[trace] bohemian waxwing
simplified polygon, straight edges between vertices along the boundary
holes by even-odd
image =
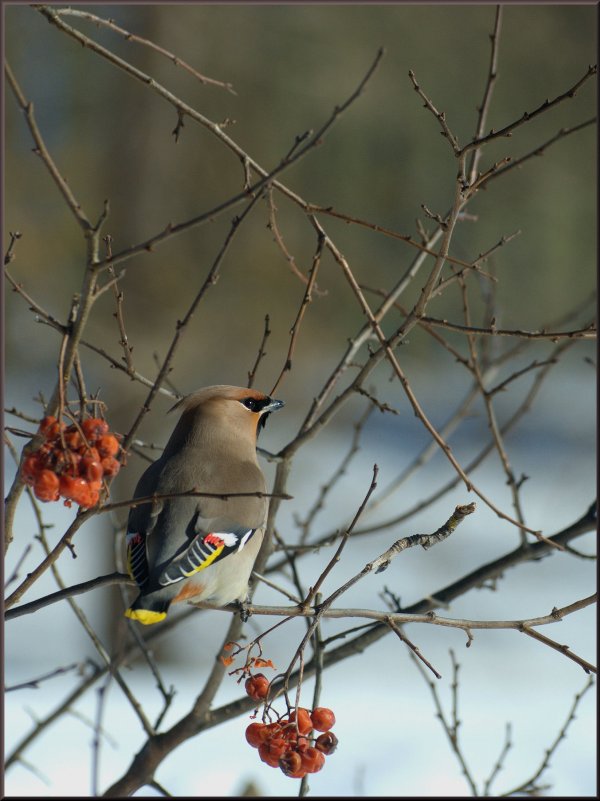
[[[134,497],[180,493],[192,490],[220,495],[225,497],[188,496],[159,499],[130,508],[126,541],[128,571],[139,587],[141,593],[124,615],[146,625],[163,620],[171,603],[192,599],[197,601],[210,599],[221,605],[245,598],[250,575],[263,538],[268,506],[267,498],[257,495],[237,495],[231,493],[266,493],[265,480],[257,461],[256,438],[269,413],[283,407],[284,403],[252,389],[221,385],[202,389],[184,398],[173,407],[183,411],[161,457],[145,471],[138,483]]]

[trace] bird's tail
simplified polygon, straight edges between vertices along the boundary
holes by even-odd
[[[170,602],[160,598],[153,598],[149,595],[140,595],[129,608],[125,611],[124,615],[128,618],[139,622],[145,625],[151,625],[160,622],[166,618]]]

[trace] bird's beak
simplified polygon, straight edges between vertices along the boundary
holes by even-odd
[[[263,407],[262,413],[270,413],[277,410],[281,408],[285,405],[283,401],[274,399],[270,399],[268,404]]]
[[[257,435],[263,429],[265,428],[267,420],[269,416],[272,411],[276,411],[284,406],[284,402],[280,400],[273,399],[269,399],[269,402],[262,408],[257,428]]]

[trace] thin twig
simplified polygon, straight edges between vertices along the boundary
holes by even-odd
[[[439,112],[417,82],[413,71],[409,70],[408,74],[414,89],[419,95],[424,102],[424,107],[428,109],[437,119],[442,129],[441,133],[448,141],[454,152],[455,156],[459,156],[461,152],[460,146],[456,137],[450,129],[446,121],[445,112]]]
[[[499,43],[502,18],[502,6],[497,4],[493,31],[490,35],[491,44],[490,61],[482,103],[478,109],[478,118],[475,137],[479,139],[483,136],[490,107],[493,91],[497,77]],[[479,162],[483,151],[481,147],[477,147],[471,153],[470,162],[467,169],[470,185],[475,181]]]
[[[43,675],[5,688],[5,692],[9,692],[24,689],[39,689],[40,683],[56,676],[64,674],[76,670],[81,671],[82,667],[82,663],[74,663],[67,666],[57,668]]]
[[[472,141],[464,146],[459,152],[462,155],[489,142],[502,137],[510,137],[516,128],[540,115],[556,105],[568,99],[572,99],[584,83],[597,73],[597,65],[590,65],[585,74],[568,89],[551,100],[546,99],[543,103],[531,112],[524,112],[521,117],[496,131],[493,128],[486,136],[478,137],[474,137]]]
[[[534,339],[549,340],[556,342],[562,339],[595,339],[597,335],[596,324],[592,322],[582,328],[569,331],[546,331],[542,329],[538,331],[529,331],[517,328],[513,329],[485,328],[469,325],[454,323],[447,320],[423,316],[420,320],[433,326],[463,333],[481,336],[501,336],[516,337],[526,339]]]
[[[561,128],[556,134],[546,141],[521,157],[514,159],[508,164],[500,169],[488,178],[487,184],[493,179],[497,178],[516,168],[520,168],[525,162],[534,157],[543,156],[547,148],[568,136],[596,123],[598,117],[592,117],[575,126]]]
[[[120,337],[119,343],[123,350],[123,357],[128,375],[132,376],[136,373],[132,360],[131,354],[133,347],[129,345],[128,337],[126,332],[123,311],[123,292],[117,288],[118,277],[112,265],[107,269],[113,279],[112,284],[116,305],[116,310],[113,315],[116,318]],[[111,246],[112,238],[108,235],[104,237],[108,259],[112,254],[112,250]]]
[[[27,293],[22,284],[17,281],[5,267],[4,273],[9,282],[12,286],[14,292],[17,292],[25,300],[29,307],[39,318],[61,333],[66,332],[66,327],[42,307]]]
[[[447,719],[443,709],[436,684],[431,680],[412,652],[410,655],[420,673],[429,686],[432,696],[437,716],[446,734],[451,747],[456,756],[461,767],[462,772],[469,786],[472,795],[475,797],[479,796],[477,785],[467,764],[465,756],[459,744],[456,733],[451,724]]]
[[[296,523],[301,529],[299,540],[300,545],[305,544],[309,536],[311,527],[314,520],[317,515],[324,507],[326,499],[329,494],[339,481],[346,473],[351,460],[355,456],[359,449],[360,436],[365,425],[374,408],[374,404],[370,404],[360,418],[354,425],[354,433],[348,450],[337,468],[327,482],[321,485],[319,493],[316,499],[303,520],[296,519]]]
[[[313,259],[308,281],[302,301],[295,320],[290,331],[290,341],[285,362],[281,371],[273,387],[270,392],[270,396],[274,394],[279,386],[286,372],[290,371],[292,367],[292,360],[301,324],[307,307],[312,300],[312,292],[314,288],[325,241],[323,236],[319,235],[317,246]]]
[[[68,184],[60,172],[46,147],[37,125],[34,113],[33,102],[27,101],[15,77],[9,64],[5,61],[5,70],[9,84],[20,107],[24,114],[35,145],[34,153],[41,158],[83,232],[87,235],[94,227],[84,212]]]
[[[200,288],[193,299],[184,317],[176,323],[175,332],[155,381],[139,412],[124,438],[121,446],[125,451],[133,438],[143,419],[149,411],[159,389],[164,382],[171,369],[171,364],[177,348],[184,333],[197,308],[208,290],[216,283],[219,271],[224,258],[240,226],[257,202],[259,195],[255,195],[250,201],[240,216],[235,218],[232,222],[229,232]]]
[[[505,737],[501,752],[489,776],[485,781],[483,789],[483,795],[487,796],[491,795],[491,786],[499,772],[503,769],[505,761],[509,751],[513,747],[512,738],[512,728],[510,722],[507,722],[505,729]]]
[[[282,252],[291,269],[292,273],[296,275],[304,284],[308,284],[308,278],[297,265],[293,255],[289,251],[285,244],[277,223],[276,214],[277,210],[273,198],[273,187],[269,186],[265,195],[268,204],[269,212],[269,222],[267,226],[272,232],[274,240]]]
[[[386,620],[392,631],[397,635],[400,640],[408,646],[416,658],[417,658],[435,675],[437,679],[441,679],[443,677],[423,655],[420,650],[403,632],[396,624],[392,618],[388,616]]]
[[[567,645],[561,644],[532,629],[529,625],[524,624],[521,631],[527,635],[539,641],[562,654],[575,662],[581,666],[585,673],[589,674],[597,672],[597,668],[586,660],[574,653]]]
[[[225,133],[222,126],[210,120],[170,92],[156,80],[117,56],[109,50],[65,23],[52,7],[42,5],[35,7],[52,24],[85,47],[90,49],[158,94],[175,108],[178,114],[184,114],[207,129],[245,164],[261,177],[253,187],[245,190],[210,212],[178,226],[168,225],[163,233],[140,245],[133,246],[122,252],[114,255],[110,262],[114,264],[145,250],[151,249],[153,245],[182,231],[193,225],[212,219],[220,212],[247,198],[249,192],[253,194],[270,182],[279,191],[304,208],[308,205],[286,186],[273,179],[277,174],[299,160],[322,141],[324,136],[343,114],[362,94],[375,73],[384,55],[384,49],[380,48],[366,73],[349,97],[342,103],[336,106],[330,116],[307,140],[303,146],[293,148],[283,161],[270,173],[249,157],[241,147]],[[100,266],[106,266],[106,259]]]
[[[342,552],[348,541],[357,522],[364,510],[370,497],[374,491],[377,485],[377,478],[379,469],[376,463],[373,467],[373,474],[370,486],[350,525],[345,531],[341,538],[340,543],[333,556],[315,583],[310,589],[306,597],[303,601],[304,605],[310,605],[318,592],[324,581],[334,567],[340,560]]]
[[[91,797],[98,797],[98,784],[102,723],[102,719],[105,708],[106,694],[112,677],[109,673],[101,686],[97,688],[97,695],[96,716],[93,729],[94,733],[92,743],[91,787]]]
[[[180,58],[164,48],[151,41],[130,32],[119,26],[111,19],[104,19],[86,11],[69,8],[61,8],[55,10],[56,15],[66,16],[68,15],[91,21],[98,26],[103,26],[123,36],[125,40],[139,43],[163,55],[177,67],[181,67],[192,75],[202,84],[224,88],[232,94],[237,95],[231,83],[210,78],[200,73],[193,68]]]
[[[161,500],[184,497],[210,497],[225,500],[235,497],[277,498],[287,500],[293,499],[293,497],[287,494],[275,493],[265,493],[260,491],[250,492],[211,493],[198,490],[194,488],[186,491],[167,493],[155,493],[151,495],[132,498],[127,500],[109,503],[89,511],[97,514],[110,512],[120,508],[133,508],[145,503],[152,503]]]
[[[523,783],[507,792],[501,794],[501,797],[509,797],[520,793],[535,794],[539,794],[540,788],[536,787],[536,781],[549,766],[551,758],[558,748],[561,743],[566,737],[568,729],[576,717],[575,713],[582,699],[595,682],[591,676],[582,690],[576,694],[572,705],[568,713],[567,717],[556,738],[545,752],[541,763],[539,767],[531,777]]]
[[[359,302],[362,309],[368,318],[387,358],[399,379],[416,415],[430,433],[465,484],[467,488],[477,494],[496,515],[506,520],[525,532],[531,533],[538,539],[543,539],[542,532],[526,526],[520,521],[511,517],[496,506],[471,480],[453,455],[449,446],[443,439],[425,414],[414,393],[389,341],[383,333],[346,261],[329,238],[314,217],[312,219],[314,226],[325,235],[325,243],[342,269]],[[454,223],[452,222],[445,233],[445,241],[440,250],[440,255],[418,300],[408,319],[415,321],[420,317],[431,294],[444,259],[443,254],[449,242],[449,237]],[[400,330],[406,331],[406,322]],[[454,221],[457,212],[455,206]]]
[[[260,363],[266,354],[265,350],[264,350],[267,340],[271,333],[269,326],[270,319],[268,314],[265,314],[264,329],[260,345],[258,351],[256,359],[252,368],[248,373],[248,380],[247,387],[250,388],[253,386],[257,370]]]
[[[135,582],[126,573],[115,572],[114,573],[102,576],[56,591],[36,600],[5,611],[4,619],[7,621],[20,616],[33,613],[47,606],[70,597],[72,597],[89,592],[96,589],[117,584],[129,584],[135,587]]]
[[[10,241],[4,257],[4,265],[5,267],[12,261],[16,258],[15,249],[17,241],[23,237],[21,233],[17,231],[14,232],[10,231],[9,234]]]
[[[498,422],[492,394],[487,391],[479,358],[477,346],[473,335],[468,333],[467,338],[470,357],[468,364],[468,368],[471,372],[478,386],[483,402],[488,422],[488,427],[491,431],[494,444],[505,474],[507,483],[510,487],[515,517],[523,527],[525,520],[519,492],[521,484],[516,478],[510,462]],[[465,323],[468,327],[471,323],[468,294],[465,282],[461,279],[459,283],[463,304]],[[524,545],[526,541],[523,529],[521,535]]]

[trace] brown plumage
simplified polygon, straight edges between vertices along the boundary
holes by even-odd
[[[245,598],[251,571],[262,542],[268,507],[265,480],[257,461],[256,438],[268,415],[284,404],[256,390],[220,385],[198,390],[172,407],[181,410],[181,415],[161,457],[144,472],[136,488],[134,497],[180,493],[193,490],[227,497],[177,497],[145,503],[131,509],[128,522],[127,545],[129,571],[140,587],[140,595],[126,612],[126,616],[146,624],[155,623],[164,618],[171,603],[187,600],[213,600],[220,605]],[[250,493],[239,496],[230,493]]]

